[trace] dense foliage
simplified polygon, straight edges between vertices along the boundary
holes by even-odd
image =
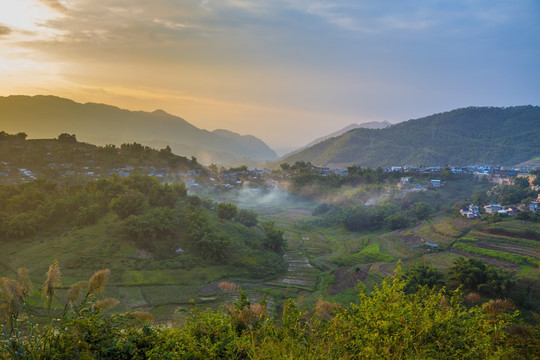
[[[61,283],[60,270],[56,261],[49,269],[42,291],[48,313],[48,321],[37,325],[35,316],[27,311],[26,298],[32,287],[25,275],[25,269],[20,269],[18,279],[2,278],[0,282],[0,308],[2,336],[0,342],[0,356],[5,359],[282,359],[450,359],[530,359],[536,356],[540,337],[540,328],[522,324],[510,301],[496,300],[479,305],[465,306],[460,291],[419,287],[412,295],[405,292],[406,282],[402,281],[399,272],[368,293],[361,286],[357,303],[343,307],[320,299],[312,309],[300,309],[293,300],[286,301],[279,320],[268,317],[266,299],[253,305],[244,293],[233,303],[216,310],[190,309],[182,324],[170,327],[150,327],[152,318],[149,314],[136,311],[123,314],[107,315],[106,310],[117,304],[117,300],[103,297],[104,286],[109,276],[109,270],[100,270],[87,282],[73,283],[66,296],[63,314],[50,314],[51,304]],[[225,291],[235,291],[238,287],[230,282],[220,287]]]
[[[283,271],[283,260],[273,253],[282,254],[285,248],[283,232],[273,226],[266,226],[256,229],[257,215],[252,211],[238,211],[236,205],[228,203],[216,204],[208,199],[201,199],[193,195],[189,196],[183,183],[162,184],[154,177],[133,175],[126,177],[112,177],[88,182],[75,186],[63,186],[50,180],[37,180],[17,185],[0,185],[0,240],[13,241],[34,236],[56,236],[73,227],[82,227],[94,224],[106,217],[118,218],[114,225],[116,240],[132,242],[136,248],[149,252],[153,258],[160,259],[176,256],[175,250],[180,247],[186,264],[233,264],[239,268],[249,269],[249,276],[266,277]],[[236,221],[232,221],[238,214],[242,215]]]

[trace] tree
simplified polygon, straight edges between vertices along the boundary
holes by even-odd
[[[432,212],[432,210],[429,204],[425,202],[417,202],[414,206],[414,207],[413,211],[417,219],[422,220],[427,219],[430,215]]]
[[[256,213],[252,210],[240,209],[238,213],[235,218],[235,221],[239,222],[245,226],[250,227],[256,226],[258,222],[258,217]]]
[[[514,273],[501,270],[492,265],[486,265],[482,260],[473,258],[466,258],[461,257],[454,260],[454,264],[450,269],[450,281],[457,285],[461,285],[465,288],[471,291],[478,291],[496,297],[507,296],[509,292],[513,287],[515,283],[514,277]]]
[[[211,175],[215,176],[219,174],[219,170],[217,165],[213,163],[208,166],[208,170],[209,170]]]
[[[67,143],[75,143],[77,142],[76,135],[74,134],[71,135],[67,133],[63,133],[58,136],[58,141],[59,141]]]
[[[139,191],[132,189],[116,198],[112,199],[108,207],[113,211],[122,219],[124,219],[131,215],[135,215],[140,214],[143,212],[146,205],[146,197]]]
[[[166,158],[172,155],[172,151],[169,145],[166,146],[166,147],[160,150],[159,151],[159,156],[163,158]]]
[[[409,221],[403,214],[399,213],[388,216],[385,220],[385,221],[392,231],[393,230],[402,229],[408,227],[409,225]]]
[[[222,219],[227,220],[231,220],[236,216],[238,212],[238,208],[235,204],[224,202],[217,204],[217,213],[219,218]]]
[[[173,236],[180,224],[180,220],[174,210],[167,207],[157,207],[142,215],[132,215],[127,218],[124,224],[124,230],[129,236],[133,240],[139,245],[151,250],[153,249],[153,242],[166,239]]]
[[[282,255],[285,251],[287,245],[283,235],[284,233],[283,231],[275,227],[275,222],[273,221],[263,222],[262,226],[265,236],[263,240],[263,247],[267,249],[275,252]]]
[[[27,136],[27,134],[23,132],[20,132],[15,135],[15,137],[19,140],[26,140]]]
[[[406,270],[403,276],[403,278],[406,283],[405,290],[409,292],[413,292],[417,290],[418,287],[427,286],[431,288],[437,286],[442,286],[444,283],[442,279],[444,275],[435,268],[432,264],[428,263],[424,263],[422,264],[415,264]]]
[[[480,206],[487,204],[489,202],[489,198],[486,192],[484,191],[476,191],[473,193],[472,200],[473,204]]]
[[[527,177],[517,177],[515,180],[514,185],[520,188],[520,189],[524,189],[529,188],[530,185],[529,180]]]
[[[188,237],[191,242],[191,248],[204,258],[216,261],[222,261],[227,258],[228,253],[232,245],[231,239],[224,232],[216,232],[210,223],[204,209],[199,208],[195,208],[186,212],[187,233]]]

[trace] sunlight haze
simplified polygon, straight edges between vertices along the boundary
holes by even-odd
[[[540,97],[540,4],[536,1],[398,1],[378,2],[350,0],[322,1],[296,0],[145,1],[91,0],[19,0],[0,2],[0,95],[55,95],[81,102],[98,102],[133,110],[153,111],[157,108],[181,117],[198,127],[210,130],[222,128],[259,137],[274,148],[304,145],[314,139],[354,123],[373,121],[398,122],[460,107],[485,106],[537,105]]]

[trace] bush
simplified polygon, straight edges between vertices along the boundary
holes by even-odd
[[[219,218],[222,219],[227,220],[231,220],[236,216],[238,212],[238,208],[235,204],[224,202],[217,204],[217,213]]]

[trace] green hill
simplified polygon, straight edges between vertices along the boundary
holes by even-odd
[[[341,166],[353,164],[364,166],[376,166],[409,165],[414,166],[427,165],[465,165],[479,163],[511,166],[531,159],[540,155],[540,106],[519,106],[506,108],[486,107],[472,107],[454,110],[396,124],[384,129],[355,129],[337,137],[332,138],[288,157],[282,161],[292,164],[297,161],[308,161],[316,165],[326,165]]]
[[[98,146],[77,141],[75,135],[62,134],[56,139],[40,139],[24,140],[24,133],[12,135],[0,130],[0,184],[14,184],[38,178],[46,178],[61,182],[83,182],[101,177],[106,177],[115,173],[121,176],[126,176],[130,174],[142,174],[154,176],[161,178],[175,179],[178,175],[188,171],[201,169],[201,165],[196,160],[176,155],[168,147],[158,150],[136,143],[123,144],[117,147],[112,145]]]
[[[282,255],[269,246],[266,237],[268,224],[262,224],[264,229],[246,226],[241,218],[233,219],[240,212],[232,203],[226,206],[188,194],[183,183],[161,184],[156,178],[139,175],[105,178],[80,184],[60,184],[50,180],[39,179],[15,185],[0,185],[0,276],[12,276],[15,268],[26,267],[33,283],[40,284],[44,273],[53,260],[57,259],[63,271],[63,281],[70,282],[86,279],[98,268],[107,268],[113,271],[109,294],[123,300],[125,309],[145,309],[152,312],[157,319],[169,320],[178,306],[190,306],[192,298],[196,303],[217,304],[221,301],[218,290],[207,287],[225,278],[261,279],[274,276],[284,271]],[[41,303],[39,291],[33,295],[33,303],[38,308]],[[224,214],[219,211],[223,207],[233,210]]]
[[[232,132],[220,130],[212,132],[195,127],[183,119],[160,110],[152,112],[130,111],[107,105],[92,103],[81,104],[68,99],[51,96],[9,96],[0,98],[0,120],[3,130],[10,132],[24,131],[32,138],[51,138],[62,132],[74,133],[82,140],[100,145],[117,144],[136,141],[154,147],[170,146],[175,153],[187,156],[195,156],[205,163],[230,161],[236,158],[250,158],[254,160],[273,160],[278,156],[261,140],[252,136],[242,136]]]

